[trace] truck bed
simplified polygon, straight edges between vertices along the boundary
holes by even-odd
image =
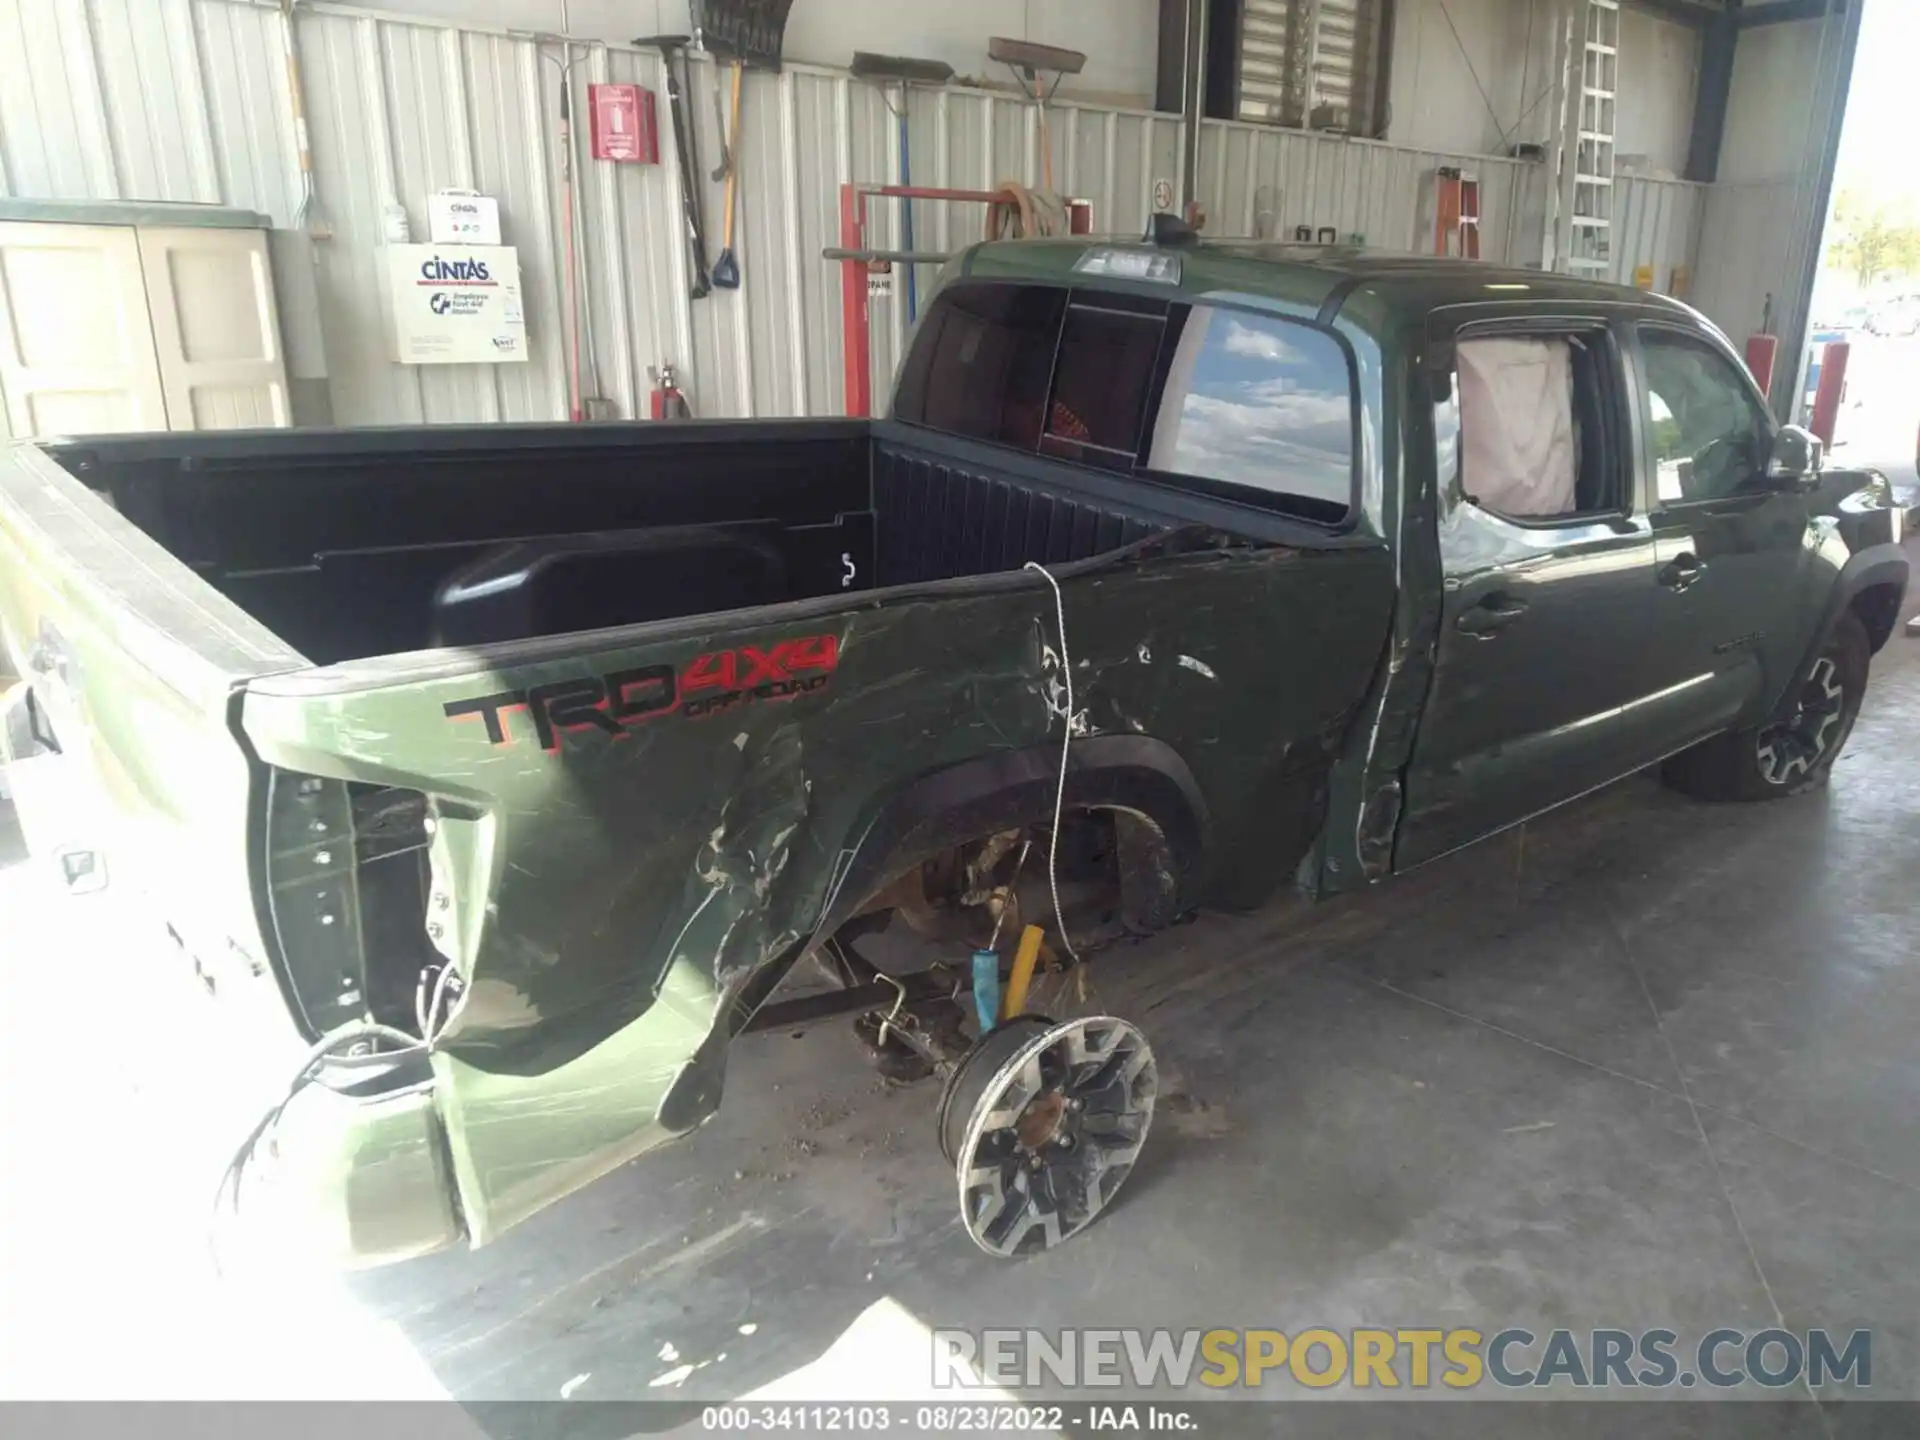
[[[99,811],[72,810],[71,847],[144,897],[235,1016],[266,1014],[292,1050],[373,1023],[433,1044],[347,1096],[314,1086],[334,1140],[303,1147],[285,1195],[324,1194],[313,1252],[385,1260],[494,1235],[614,1166],[704,1122],[721,1100],[728,1043],[802,955],[956,846],[1051,826],[1056,809],[1131,827],[1133,866],[1162,909],[1252,902],[1291,873],[1316,836],[1333,758],[1383,655],[1396,593],[1391,553],[1374,535],[1335,532],[1167,485],[890,422],[822,421],[135,437],[8,447],[0,465],[0,641],[31,675],[33,735]],[[1076,738],[1061,779],[1063,716]]]
[[[835,421],[781,421],[278,434],[150,436],[49,447],[57,460],[194,571],[308,659],[322,665],[444,646],[462,647],[698,615],[1092,557],[1166,529],[1171,519],[1058,481],[1017,457],[956,458],[951,439],[930,450],[906,427]]]

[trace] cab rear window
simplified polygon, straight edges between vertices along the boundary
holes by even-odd
[[[950,286],[921,322],[896,391],[894,415],[944,432],[1033,450],[1037,446],[1066,303],[1066,292],[1046,286]]]
[[[1348,355],[1329,333],[1300,322],[1257,312],[1042,285],[963,282],[945,287],[918,329],[895,392],[894,417],[905,422],[1334,523],[1352,506],[1355,408]]]

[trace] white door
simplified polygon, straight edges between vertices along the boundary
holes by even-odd
[[[191,228],[140,229],[138,239],[167,415],[175,431],[289,426],[290,422],[286,379],[265,233],[259,231]]]
[[[168,421],[150,324],[139,246],[132,228],[0,221],[0,386],[12,435],[22,437],[167,429]]]

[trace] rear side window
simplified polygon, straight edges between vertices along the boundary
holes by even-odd
[[[1291,507],[1330,521],[1342,517],[1351,502],[1354,416],[1350,374],[1345,353],[1327,333],[1273,317],[1194,306],[1173,355],[1153,437],[1149,468],[1302,502]]]
[[[1308,325],[1263,314],[1057,287],[963,282],[945,286],[917,333],[895,392],[894,418],[953,434],[1110,469],[1332,523],[1346,516],[1352,498],[1355,413],[1350,363],[1331,334]]]

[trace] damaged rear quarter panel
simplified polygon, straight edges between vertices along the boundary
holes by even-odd
[[[751,979],[804,946],[864,824],[889,795],[922,775],[984,755],[1059,739],[1054,593],[1038,575],[1013,574],[488,649],[401,656],[259,681],[247,694],[242,723],[263,761],[303,772],[419,789],[436,798],[431,918],[470,984],[435,1056],[436,1084],[470,1232],[477,1243],[706,1116],[718,1101],[725,1041],[745,1016],[732,1003]],[[1277,779],[1326,762],[1380,652],[1394,597],[1386,552],[1365,542],[1330,551],[1239,550],[1089,563],[1061,571],[1078,712],[1089,734],[1138,733],[1164,740],[1188,762],[1212,816],[1212,848],[1255,846],[1278,818],[1265,810]],[[831,638],[833,665],[823,684],[693,715],[702,657],[772,655],[782,643]],[[669,667],[679,676],[674,709],[644,680],[623,691],[635,719],[609,726],[622,692],[583,709],[586,693],[547,709],[574,720],[546,750],[525,707],[498,706],[499,742],[469,702]],[[1298,856],[1271,854],[1276,877]],[[680,1078],[669,1120],[659,1111]]]

